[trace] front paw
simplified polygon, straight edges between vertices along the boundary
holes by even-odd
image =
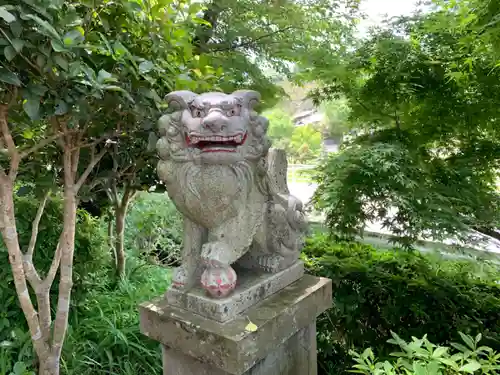
[[[201,258],[205,265],[209,267],[225,267],[231,264],[231,250],[227,244],[223,242],[209,242],[202,245]]]

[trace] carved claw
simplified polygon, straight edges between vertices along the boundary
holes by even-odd
[[[187,285],[189,278],[189,276],[187,271],[183,266],[179,266],[181,267],[176,268],[173,275],[172,280],[172,287],[181,290],[187,289],[188,285]]]
[[[231,254],[231,250],[225,242],[210,242],[206,243],[202,246],[201,257],[202,260],[207,267],[227,267],[232,263],[230,258]]]

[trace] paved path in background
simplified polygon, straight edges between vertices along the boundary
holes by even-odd
[[[474,248],[478,250],[500,254],[500,241],[488,236],[475,232],[474,235],[478,238],[478,243],[461,243],[453,239],[445,239],[442,243],[449,245],[456,245]],[[290,193],[298,198],[305,203],[309,202],[318,184],[303,183],[291,182],[289,186]],[[392,232],[382,226],[381,222],[369,222],[366,226],[367,231],[391,236]],[[432,241],[430,238],[422,238],[423,240]]]
[[[298,198],[303,202],[306,203],[311,199],[318,184],[300,183],[293,182],[288,184],[290,192],[292,195]]]

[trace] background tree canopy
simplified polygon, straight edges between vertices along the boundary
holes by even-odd
[[[357,134],[344,148],[342,152],[329,158],[322,166],[318,176],[319,186],[315,198],[317,206],[326,211],[328,224],[331,229],[349,237],[361,232],[367,220],[382,220],[384,225],[401,238],[397,240],[408,246],[423,234],[439,239],[451,235],[464,236],[471,227],[487,231],[499,224],[499,195],[497,184],[500,156],[499,120],[500,116],[500,73],[491,57],[497,46],[483,25],[480,33],[476,27],[464,29],[463,24],[484,25],[484,21],[460,8],[440,6],[431,12],[389,22],[385,27],[374,30],[352,50],[339,55],[338,59],[323,59],[312,69],[302,72],[320,79],[324,84],[312,93],[317,101],[346,97],[350,108],[349,121]],[[470,40],[481,34],[480,48]]]

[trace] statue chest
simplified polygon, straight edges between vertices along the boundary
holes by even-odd
[[[224,222],[228,219],[237,215],[240,210],[244,209],[247,204],[250,189],[252,188],[250,181],[239,171],[229,167],[213,166],[193,166],[179,176],[179,182],[170,194],[176,205],[181,212],[192,220],[207,228],[212,228],[217,226]]]

